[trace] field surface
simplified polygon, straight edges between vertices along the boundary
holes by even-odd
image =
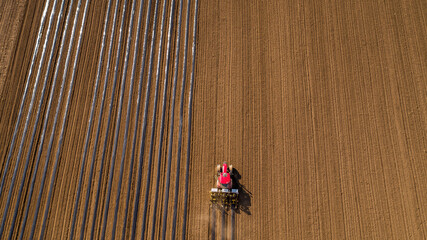
[[[105,1],[79,0],[7,1],[0,2],[0,206],[0,239],[61,239],[92,238],[159,239],[427,239],[427,2],[421,0],[365,1],[314,0],[310,1],[249,1],[109,0]],[[238,209],[226,209],[209,203],[209,189],[215,185],[215,166],[225,161],[233,165],[240,192]]]

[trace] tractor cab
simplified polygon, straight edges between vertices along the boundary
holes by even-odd
[[[217,187],[223,189],[231,189],[232,187],[232,180],[231,176],[232,172],[232,165],[228,166],[226,162],[224,162],[222,166],[218,165],[217,166],[217,178],[218,176],[217,183]]]
[[[223,206],[228,206],[232,205],[233,206],[237,205],[238,201],[238,189],[233,189],[233,182],[232,177],[233,169],[232,165],[228,165],[225,161],[222,165],[217,165],[217,188],[211,188],[211,202],[214,203],[220,202]]]

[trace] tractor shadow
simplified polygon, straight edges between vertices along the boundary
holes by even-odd
[[[235,187],[237,187],[239,191],[239,203],[238,207],[233,210],[238,214],[242,212],[246,213],[247,215],[251,215],[250,209],[251,205],[251,202],[252,194],[244,185],[240,183],[241,176],[237,169],[233,168],[233,171],[232,176]]]

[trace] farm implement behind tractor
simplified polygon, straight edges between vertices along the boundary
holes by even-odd
[[[211,194],[210,201],[213,203],[218,203],[224,206],[236,206],[238,203],[238,196],[239,194],[238,189],[230,189],[232,190],[227,189],[213,188],[211,190]]]
[[[213,205],[218,203],[226,207],[230,206],[235,208],[238,204],[239,192],[237,188],[233,188],[234,181],[233,180],[233,168],[230,164],[229,167],[225,161],[222,166],[217,164],[217,188],[212,188],[210,192],[210,200]]]

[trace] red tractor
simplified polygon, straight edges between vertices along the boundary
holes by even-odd
[[[233,188],[233,169],[232,165],[228,165],[225,161],[222,165],[217,165],[216,172],[217,172],[216,176],[217,180],[217,188],[211,188],[211,197],[210,199],[212,203],[218,203],[218,202],[224,206],[236,206],[238,203],[238,197],[239,193],[237,188]]]

